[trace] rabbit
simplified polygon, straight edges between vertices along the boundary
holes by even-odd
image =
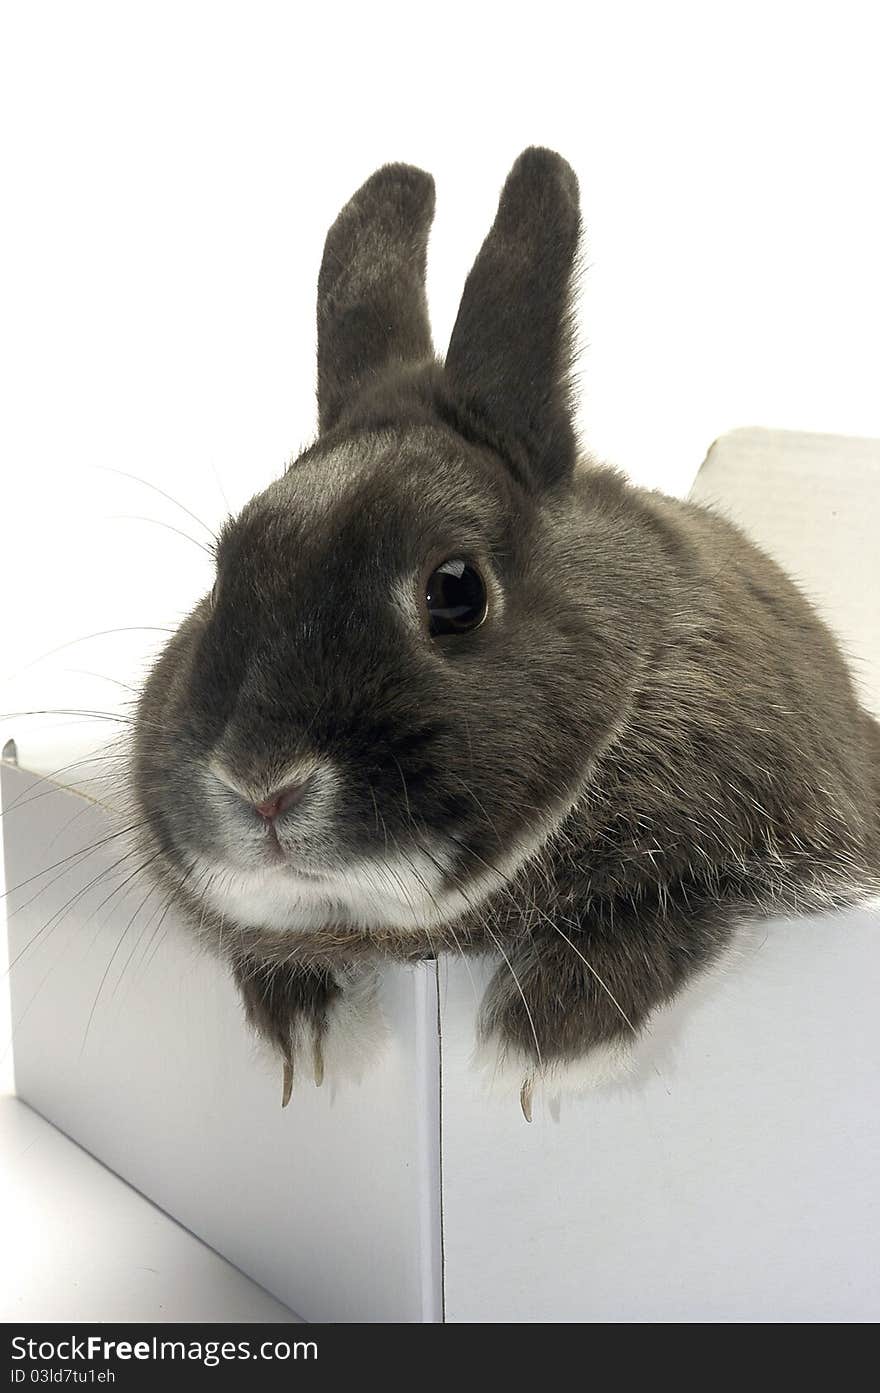
[[[453,953],[495,955],[498,965],[480,1008],[479,1055],[519,1092],[527,1118],[535,1088],[571,1089],[616,1075],[652,1014],[724,953],[742,919],[841,908],[880,891],[880,725],[861,708],[836,640],[794,583],[729,521],[702,507],[638,488],[579,449],[572,418],[573,297],[581,233],[578,182],[568,163],[549,149],[527,148],[505,181],[496,217],[468,277],[444,361],[433,350],[425,293],[426,250],[435,197],[431,176],[401,163],[380,167],[344,207],[326,237],[317,293],[317,439],[221,530],[215,584],[173,635],[147,678],[137,710],[132,779],[153,869],[201,938],[229,963],[251,1025],[283,1061],[285,1103],[296,1074],[368,1069],[383,1036],[375,989],[376,965]]]

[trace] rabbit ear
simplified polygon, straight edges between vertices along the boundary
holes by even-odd
[[[572,168],[553,151],[534,147],[521,153],[505,182],[495,220],[467,280],[446,360],[446,381],[474,431],[499,449],[523,478],[532,483],[550,483],[572,470],[577,452],[570,405],[572,354],[571,296],[580,236],[578,184]]]
[[[403,164],[388,164],[372,175],[343,208],[327,235],[318,284],[318,402],[320,431],[329,430],[337,421],[353,396],[389,366],[433,358],[425,289],[427,241],[434,210],[434,181],[426,172]]]

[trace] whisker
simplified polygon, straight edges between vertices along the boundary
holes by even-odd
[[[80,1053],[81,1058],[86,1046],[91,1025],[104,987],[117,954],[133,923],[133,918],[123,934],[119,939],[102,976],[87,1022]],[[113,893],[115,894],[156,860],[163,853],[156,851],[132,873]]]
[[[61,925],[75,903],[82,898],[102,880],[107,878],[118,866],[130,858],[134,851],[121,858],[110,867],[99,872],[89,883],[74,894],[41,928],[29,941],[9,966],[9,973],[23,957],[26,952],[50,929],[43,945],[45,947]],[[13,1023],[10,1039],[0,1059],[5,1058],[17,1032],[51,976],[70,947],[71,939],[62,953],[54,957],[24,1009]],[[86,950],[86,958],[97,940],[97,933]],[[113,896],[108,896],[98,908],[99,910]]]
[[[218,472],[213,460],[210,463],[220,494],[226,509],[227,516],[231,517],[233,512],[227,496],[224,489]]]
[[[174,497],[152,482],[134,474],[114,467],[95,465],[94,468],[107,472],[111,472],[140,484],[163,497],[187,515],[207,532],[216,544],[218,539],[216,533],[199,517],[191,510]]]
[[[38,930],[9,962],[5,975],[9,976],[19,962],[51,926],[56,927],[61,918],[73,905],[79,899],[83,897],[101,881],[111,875],[114,870],[137,853],[133,847],[109,867],[105,867],[84,886],[79,888]],[[32,903],[38,896],[33,896],[26,904]],[[27,905],[17,907],[14,913]],[[99,910],[106,901],[102,901],[102,905],[98,906]],[[53,883],[62,877],[58,876]]]
[[[165,904],[162,914],[145,951],[141,966],[142,972],[147,973],[152,962],[167,933],[159,937],[159,933],[166,918],[189,876],[195,868],[196,864],[195,859],[187,871],[178,883],[172,889]]]
[[[13,681],[21,674],[59,652],[77,644],[106,636],[110,636],[130,632],[155,632],[169,634],[174,634],[177,630],[171,627],[154,625],[146,626],[131,625],[95,632],[63,643],[45,652],[27,663],[15,673],[7,675],[6,680]]]
[[[619,1003],[611,990],[598,973],[576,946],[559,927],[555,920],[548,915],[533,903],[532,907],[535,913],[553,928],[568,943],[581,959],[599,985],[606,993],[632,1032],[637,1035],[638,1031]],[[457,842],[465,850],[497,874],[502,875],[499,869],[483,858],[471,848],[466,847],[463,843]],[[458,841],[450,833],[451,840]],[[570,919],[564,921],[571,924]]]
[[[216,553],[213,548],[202,543],[185,531],[165,521],[144,516],[116,514],[107,516],[109,521],[120,520],[142,522],[161,527],[185,539],[214,559]]]
[[[145,818],[137,822],[113,832],[84,848],[79,849],[31,875],[14,886],[9,888],[0,896],[0,900],[7,898],[29,884],[61,866],[66,865],[78,857],[83,858],[89,853],[125,834],[129,833],[146,824],[149,820]],[[9,913],[17,913],[19,909],[26,906],[18,906]]]
[[[89,763],[102,763],[105,755],[99,754],[75,760],[44,775],[37,776],[34,781],[3,808],[1,816],[5,817],[16,808],[26,806],[30,803],[59,790],[75,787],[75,783],[56,784],[55,781],[62,775]],[[52,787],[33,794],[33,788],[47,782],[52,783]],[[111,759],[125,759],[128,752],[121,752],[110,756]],[[87,782],[87,780],[77,782]]]
[[[85,676],[114,684],[130,692],[136,696],[138,695],[138,688],[134,687],[130,684],[106,674],[98,673],[91,670],[83,669],[72,669],[68,668],[63,670],[68,674]]]
[[[611,990],[597,971],[572,941],[559,927],[554,921],[549,920],[556,931],[574,951],[584,964],[593,977],[612,1002],[627,1025],[634,1035],[638,1035],[638,1030],[624,1010]]]
[[[481,916],[481,925],[488,934],[503,959],[514,981],[522,1001],[533,1037],[539,1070],[543,1070],[543,1059],[534,1018],[523,988],[499,937],[495,934],[489,923],[488,916]],[[473,909],[472,903],[458,877],[452,877],[466,902]],[[424,847],[420,848],[425,851]]]
[[[0,720],[10,720],[36,716],[70,716],[88,719],[105,720],[115,723],[124,722],[134,724],[135,717],[122,714],[118,712],[91,710],[84,708],[48,708],[21,711],[5,712],[0,713]]]
[[[110,998],[110,1005],[118,993],[127,971],[138,948],[141,944],[157,910],[154,906],[153,913],[142,926],[125,961],[122,966]],[[150,899],[159,889],[158,884],[151,884],[137,907],[122,936],[123,941],[127,936],[130,930]]]

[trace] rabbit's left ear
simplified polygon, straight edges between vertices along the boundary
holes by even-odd
[[[343,208],[327,235],[318,284],[318,399],[320,431],[326,431],[336,424],[349,401],[391,366],[431,360],[433,353],[425,291],[427,241],[434,210],[434,181],[428,173],[404,164],[388,164],[372,175]]]
[[[580,237],[579,193],[575,173],[558,154],[532,146],[518,157],[504,185],[496,218],[468,278],[446,358],[445,371],[448,386],[474,432],[503,453],[522,481],[536,488],[565,477],[574,466],[576,449],[570,402],[570,377],[572,366],[572,291]]]

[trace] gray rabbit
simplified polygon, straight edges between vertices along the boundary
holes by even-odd
[[[321,1078],[330,1052],[355,1067],[368,1065],[371,972],[382,959],[412,960],[442,951],[496,953],[499,966],[482,1005],[481,1046],[491,1063],[529,1093],[617,1069],[650,1014],[721,953],[741,918],[841,907],[880,890],[880,726],[860,707],[834,638],[792,582],[730,523],[697,506],[639,489],[579,453],[571,414],[571,297],[581,228],[576,177],[558,154],[532,147],[518,158],[504,186],[495,222],[470,273],[444,362],[433,350],[423,286],[434,182],[417,168],[390,164],[372,175],[342,211],[328,234],[318,286],[318,439],[284,474],[222,529],[215,585],[171,639],[149,677],[137,711],[133,781],[153,868],[200,935],[230,962],[252,1024],[284,1060],[287,1096],[295,1069]]]

